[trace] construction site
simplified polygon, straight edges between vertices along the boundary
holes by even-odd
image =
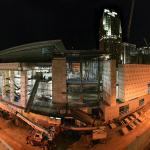
[[[121,36],[120,23],[115,12],[105,9],[103,17],[103,22],[102,26],[106,26],[105,30],[105,34],[101,35],[100,42],[102,51],[98,50],[67,50],[61,40],[55,40],[32,43],[19,46],[0,51],[0,137],[4,140],[0,140],[5,145],[2,149],[12,149],[17,150],[37,149],[53,150],[51,149],[70,150],[90,149],[96,150],[100,149],[109,150],[113,147],[117,150],[149,150],[150,126],[149,118],[150,112],[150,64],[139,63],[141,59],[136,53],[137,50],[135,45],[121,42]],[[112,28],[109,23],[111,17],[113,22],[118,28],[118,30]]]
[[[1,111],[1,116],[11,122],[14,122],[15,126],[24,126],[28,129],[30,126],[30,134],[26,135],[25,142],[34,146],[43,147],[46,149],[51,149],[59,147],[60,143],[56,144],[57,138],[62,134],[71,134],[69,139],[74,136],[77,137],[77,141],[83,141],[76,148],[76,144],[69,145],[73,150],[83,146],[91,148],[98,144],[94,144],[98,142],[99,147],[104,147],[104,149],[116,138],[116,143],[119,139],[131,136],[131,140],[119,145],[122,150],[132,143],[128,142],[136,142],[135,138],[132,134],[136,133],[138,137],[145,132],[149,138],[148,130],[146,131],[149,127],[148,119],[149,109],[148,109],[150,98],[149,91],[150,75],[150,66],[145,64],[116,64],[116,59],[108,59],[107,55],[102,54],[97,50],[92,53],[84,50],[80,51],[67,51],[61,41],[57,40],[58,41],[48,41],[29,44],[24,45],[5,50],[0,52],[0,79],[1,85],[0,89],[1,95],[0,105]],[[136,132],[141,129],[145,122],[146,123],[142,131]],[[141,147],[146,144],[138,143]],[[146,137],[145,142],[148,142]]]

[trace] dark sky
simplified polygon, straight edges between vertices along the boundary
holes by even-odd
[[[75,49],[93,49],[97,48],[98,44],[98,28],[100,18],[102,15],[104,8],[112,8],[116,9],[119,13],[122,21],[123,35],[123,40],[126,41],[126,36],[129,17],[130,8],[131,4],[131,0],[90,0],[92,1],[84,0],[27,0],[1,0],[0,3],[0,50],[21,44],[39,41],[55,39],[62,39],[68,49],[74,48]],[[139,46],[144,44],[144,38],[145,36],[149,44],[150,42],[150,18],[149,16],[150,12],[149,8],[150,4],[149,0],[136,0],[132,23],[131,30],[130,38],[130,42],[137,44]]]

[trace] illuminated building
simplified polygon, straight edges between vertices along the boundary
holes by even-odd
[[[149,47],[142,47],[138,48],[138,50],[139,51],[144,55],[150,55],[150,51]]]
[[[22,107],[21,109],[28,112],[32,111],[41,114],[48,114],[52,113],[53,114],[63,112],[62,114],[66,112],[66,104],[69,109],[74,108],[78,108],[87,107],[91,109],[99,103],[100,97],[100,89],[98,88],[100,84],[100,80],[99,75],[100,71],[99,56],[99,50],[93,50],[93,53],[91,55],[91,51],[81,50],[73,50],[67,51],[61,41],[57,40],[55,41],[49,41],[33,43],[20,46],[1,51],[0,56],[1,63],[0,64],[0,82],[2,83],[0,86],[0,91],[1,97],[4,102],[8,103],[17,107]],[[58,108],[61,106],[59,110],[54,108]],[[1,108],[1,102],[0,105]]]
[[[99,45],[100,50],[104,52],[105,53],[109,53],[114,56],[111,57],[117,57],[115,56],[117,51],[118,51],[118,47],[119,47],[122,40],[122,36],[121,23],[118,15],[115,11],[111,11],[107,9],[104,9],[103,17],[102,18],[100,22],[100,37],[99,41],[100,47]]]
[[[150,64],[150,48],[148,47],[141,47],[137,49],[138,54],[137,55],[141,63],[146,64]]]
[[[118,15],[115,11],[111,11],[107,9],[104,9],[103,17],[100,22],[100,34],[99,47],[101,51],[106,54],[109,54],[111,59],[116,59],[116,65],[121,64],[139,63],[138,57],[137,56],[136,45],[128,43],[122,43],[122,35],[121,22]]]
[[[103,85],[103,104],[101,107],[104,113],[104,117],[106,121],[111,120],[115,118],[121,118],[141,108],[150,102],[150,65],[146,64],[119,64],[117,69],[116,66],[116,61],[114,60],[110,60],[108,61],[104,61],[103,64],[103,71],[102,75]]]
[[[120,63],[123,64],[133,64],[134,62],[134,64],[138,63],[137,52],[136,45],[128,43],[121,43],[120,46]]]
[[[100,63],[100,57],[99,50],[92,51],[87,51],[73,50],[67,51],[61,42],[62,41],[47,41],[45,42],[39,42],[25,45],[13,48],[0,52],[0,81],[1,83],[0,90],[2,97],[2,101],[0,101],[0,107],[3,107],[4,103],[9,103],[10,106],[24,111],[48,114],[66,114],[66,109],[79,108],[86,108],[88,113],[91,115],[92,109],[99,108],[99,103],[105,120],[106,121],[121,117],[136,110],[136,109],[145,105],[149,102],[150,96],[150,80],[149,76],[150,72],[150,65],[131,64],[126,54],[124,54],[124,63],[116,65],[116,60],[106,60]],[[135,45],[127,44],[123,43],[125,52],[134,55],[135,49]],[[100,76],[102,73],[102,79]]]

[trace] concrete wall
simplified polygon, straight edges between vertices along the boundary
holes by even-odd
[[[112,120],[115,118],[119,117],[119,108],[116,104],[116,106],[111,106],[111,107],[106,105],[102,105],[104,106],[101,106],[101,108],[103,112],[104,116],[104,119],[107,123],[107,121]]]
[[[55,58],[54,60],[53,58],[52,65],[52,97],[53,103],[59,103],[64,104],[62,103],[67,103],[66,92],[66,59],[64,58]]]
[[[110,60],[108,61],[104,61],[103,64],[102,81],[103,79],[103,99],[108,105],[112,106],[116,105],[116,61],[114,60]]]
[[[118,73],[117,82],[119,84],[118,89],[117,97],[123,99],[124,99],[124,94],[125,96],[124,89],[124,67],[123,66],[125,65],[119,65],[118,69]]]
[[[119,65],[118,70],[118,74],[117,83],[119,84],[118,97],[124,100],[124,103],[116,103],[116,70],[115,63],[112,59],[112,61],[105,61],[103,64],[103,72],[102,76],[103,82],[103,95],[104,103],[102,107],[101,107],[103,111],[104,115],[104,118],[106,121],[111,120],[114,118],[117,118],[122,116],[123,115],[119,113],[119,108],[126,105],[129,105],[129,112],[127,113],[131,113],[135,111],[142,106],[139,106],[139,101],[144,98],[144,105],[145,105],[150,102],[150,94],[148,94],[148,85],[150,82],[150,65],[138,64],[129,64]]]
[[[124,101],[127,101],[144,95],[148,94],[148,85],[150,82],[150,65],[136,64],[126,64],[124,65],[120,65],[118,68],[118,74],[119,92],[119,98],[124,99]]]
[[[139,100],[144,99],[144,104],[143,106],[149,103],[150,103],[150,95],[144,95],[146,96],[142,96],[137,98],[130,101],[127,101],[123,103],[117,104],[115,106],[111,106],[105,105],[101,106],[102,110],[103,110],[104,116],[105,121],[107,121],[111,120],[115,118],[121,117],[121,115],[119,113],[119,108],[126,105],[129,105],[129,110],[128,114],[133,112],[137,110],[137,109],[141,107],[140,105],[139,107]],[[124,115],[126,115],[125,113]]]

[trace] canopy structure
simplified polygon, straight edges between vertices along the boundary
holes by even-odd
[[[98,50],[66,50],[64,45],[61,40],[52,40],[50,41],[45,41],[32,43],[19,46],[0,51],[0,61],[1,63],[16,62],[31,62],[35,63],[40,62],[49,62],[55,57],[66,57],[66,59],[71,60],[77,60],[86,58],[87,59],[97,56],[98,52],[99,53],[101,52]]]
[[[19,46],[18,46],[4,50],[3,49],[0,53],[0,61],[3,62],[36,62],[48,62],[52,57],[54,51],[64,51],[65,49],[64,45],[63,44],[60,40],[50,40],[52,41],[35,42],[36,43],[27,44]]]

